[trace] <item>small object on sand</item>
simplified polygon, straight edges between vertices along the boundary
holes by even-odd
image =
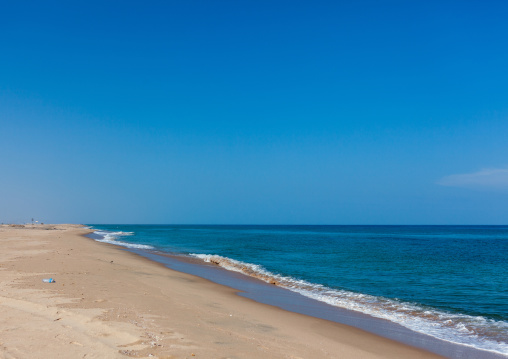
[[[56,281],[52,278],[48,278],[50,279],[43,279],[42,281],[46,283],[53,283]]]

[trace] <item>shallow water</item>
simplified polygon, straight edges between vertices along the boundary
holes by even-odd
[[[496,226],[135,226],[95,225],[97,239],[128,247],[191,256],[210,262],[229,270],[243,273],[277,285],[332,306],[351,310],[392,321],[412,330],[444,340],[508,355],[508,227]]]

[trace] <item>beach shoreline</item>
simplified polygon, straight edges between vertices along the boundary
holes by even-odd
[[[166,267],[179,272],[187,273],[236,290],[237,295],[284,310],[330,321],[363,330],[372,334],[414,347],[429,351],[448,358],[473,359],[501,359],[507,357],[502,354],[452,342],[443,340],[430,335],[414,331],[399,324],[385,319],[375,317],[358,311],[337,307],[301,294],[248,275],[228,270],[215,264],[204,262],[200,259],[188,256],[171,254],[150,250],[129,248],[125,250],[165,265]]]
[[[3,316],[1,357],[126,357],[191,358],[315,358],[438,358],[435,354],[366,332],[360,329],[284,310],[237,295],[237,290],[188,274],[172,270],[161,264],[124,250],[117,246],[96,242],[84,236],[92,230],[79,225],[55,225],[12,227],[3,225],[0,229],[0,239],[3,249],[0,257],[2,289],[0,307]],[[53,278],[56,283],[43,283],[42,278]]]

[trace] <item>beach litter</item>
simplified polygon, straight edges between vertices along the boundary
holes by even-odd
[[[56,281],[52,278],[48,278],[41,280],[46,283],[53,283]]]

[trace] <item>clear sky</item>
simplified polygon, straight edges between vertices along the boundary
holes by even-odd
[[[0,10],[0,222],[25,222],[33,218],[43,222],[209,224],[508,224],[508,3],[504,1],[237,1],[189,1],[3,1]]]

